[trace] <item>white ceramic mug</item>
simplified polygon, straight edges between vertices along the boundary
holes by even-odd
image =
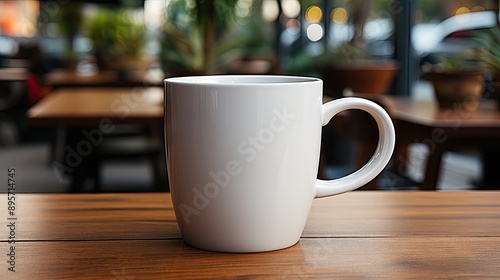
[[[322,90],[322,81],[316,78],[283,76],[201,76],[165,79],[165,121],[167,166],[172,198],[178,223],[185,242],[195,247],[208,250],[230,252],[255,252],[282,249],[297,243],[305,226],[313,199],[347,192],[362,186],[372,180],[384,169],[391,157],[395,142],[394,127],[388,114],[377,104],[361,98],[342,98],[323,105]],[[320,152],[321,128],[336,114],[347,109],[361,109],[371,114],[377,122],[380,134],[378,148],[370,161],[363,167],[350,175],[330,181],[318,180],[317,176]]]

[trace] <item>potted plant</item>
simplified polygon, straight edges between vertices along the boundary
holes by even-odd
[[[115,68],[114,70],[118,70],[126,68],[137,67],[139,59],[145,43],[144,38],[145,32],[145,28],[143,24],[134,22],[125,9],[116,11],[108,9],[101,9],[91,18],[87,22],[85,26],[86,35],[93,41],[93,52],[100,70]]]
[[[350,42],[340,46],[336,49],[332,51],[328,51],[323,54],[318,62],[320,69],[320,75],[324,78],[325,94],[336,97],[342,96],[343,91],[348,88],[354,92],[383,94],[387,93],[399,68],[398,63],[393,60],[376,60],[364,50]]]
[[[306,53],[302,53],[293,58],[287,68],[287,73],[301,75],[307,74],[320,76],[323,80],[324,86],[324,94],[336,98],[341,97],[345,89],[349,89],[354,92],[363,93],[367,93],[384,94],[388,92],[396,74],[399,69],[399,65],[395,60],[389,59],[381,60],[375,59],[363,49],[355,46],[351,43],[346,43],[333,50],[327,50],[319,55],[311,55]]]
[[[301,75],[307,74],[320,76],[323,80],[324,94],[336,98],[342,97],[345,90],[349,89],[355,93],[383,94],[388,93],[395,76],[399,69],[399,65],[395,60],[378,58],[368,52],[365,40],[365,26],[368,19],[373,1],[353,0],[347,2],[350,8],[351,13],[349,26],[353,31],[352,37],[344,43],[336,42],[336,47],[330,46],[326,38],[323,39],[323,52],[318,55],[310,54],[306,50],[299,55],[292,58],[287,68],[287,73]],[[324,137],[330,138],[325,146],[320,165],[336,166],[338,170],[355,170],[370,160],[378,142],[377,124],[368,113],[354,110],[340,119],[336,125],[325,130]],[[377,179],[368,184],[362,189],[373,189],[377,187]],[[323,168],[320,172],[324,172]]]
[[[479,43],[479,47],[475,48],[473,51],[475,58],[485,64],[487,68],[489,68],[492,73],[492,97],[498,101],[500,101],[500,26],[491,29],[486,32],[478,33],[475,40]]]
[[[472,112],[477,110],[484,88],[484,79],[485,73],[481,66],[472,58],[467,54],[455,55],[457,56],[440,57],[440,62],[436,65],[423,67],[424,75],[422,76],[433,84],[435,96],[440,107],[448,109],[458,109]]]
[[[322,54],[314,55],[302,54],[294,57],[289,66],[287,72],[295,74],[300,74],[305,71],[310,72],[323,78],[325,95],[336,97],[341,97],[344,90],[348,88],[354,92],[383,94],[387,93],[399,68],[398,64],[395,60],[378,58],[368,52],[367,49],[365,26],[368,21],[373,1],[353,0],[347,2],[351,13],[349,24],[353,31],[352,37],[348,40],[341,43],[337,42],[337,47],[330,46],[325,38]]]
[[[63,36],[66,41],[66,48],[65,53],[66,63],[68,68],[72,69],[76,68],[77,61],[78,57],[74,49],[74,42],[77,35],[79,31],[81,24],[83,20],[83,11],[81,3],[76,3],[73,2],[63,5],[59,11],[56,16],[56,21],[59,25]]]
[[[239,59],[243,59],[261,51],[271,44],[265,41],[264,30],[258,23],[254,21],[253,12],[258,6],[258,2],[247,2],[252,4],[244,9],[241,9],[239,2],[235,0],[207,1],[201,0],[193,1],[171,1],[166,10],[166,20],[163,26],[163,32],[161,42],[160,62],[164,71],[170,76],[216,73],[224,72],[231,67],[231,63]],[[247,26],[237,25],[240,20],[248,22]],[[269,54],[270,48],[263,52]]]

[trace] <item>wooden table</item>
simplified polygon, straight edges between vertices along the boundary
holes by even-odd
[[[388,97],[393,113],[393,117],[396,123],[397,143],[402,144],[417,142],[426,144],[429,148],[429,154],[424,179],[421,185],[421,189],[433,189],[437,186],[443,153],[454,149],[458,147],[472,147],[476,148],[495,147],[500,147],[500,111],[494,106],[487,105],[475,112],[468,112],[459,108],[454,110],[450,109],[440,109],[435,102],[429,101],[418,101],[400,97]]]
[[[29,73],[28,69],[24,68],[0,68],[0,82],[6,82],[21,81],[25,81],[29,78]]]
[[[93,126],[100,125],[103,120],[115,123],[157,123],[162,121],[163,115],[163,89],[156,87],[139,87],[137,88],[62,88],[51,93],[34,106],[28,112],[28,119],[30,124],[36,126]]]
[[[433,100],[416,100],[406,97],[397,97],[388,95],[368,94],[361,94],[357,93],[353,95],[372,100],[382,105],[390,114],[395,124],[396,132],[396,152],[400,151],[410,143],[425,143],[429,148],[429,155],[425,169],[424,180],[419,187],[424,190],[435,190],[438,183],[443,153],[458,148],[471,147],[475,148],[500,147],[500,113],[495,103],[488,101],[484,101],[476,112],[468,112],[460,108],[454,109],[440,109]],[[394,153],[397,171],[401,174],[405,173],[407,159],[401,154]],[[325,102],[332,100],[332,97],[324,97]],[[371,157],[371,149],[367,158]],[[375,137],[372,141],[377,141]],[[348,128],[353,126],[347,125]]]
[[[163,86],[164,74],[158,71],[137,70],[125,72],[107,70],[103,71],[87,73],[82,73],[81,72],[66,70],[56,70],[44,75],[45,85],[56,88],[67,87],[88,87],[92,86],[99,87],[122,87],[151,86]]]
[[[0,68],[0,113],[10,110],[17,107],[20,115],[24,115],[24,110],[21,109],[23,102],[27,99],[26,92],[26,83],[29,78],[30,74],[27,68]],[[13,118],[20,118],[20,116],[16,116]]]
[[[28,111],[28,123],[32,126],[40,126],[56,128],[56,135],[51,156],[51,165],[57,167],[58,172],[72,176],[72,191],[81,192],[86,177],[95,177],[97,163],[100,159],[96,154],[95,147],[100,145],[103,135],[117,132],[120,124],[133,124],[147,127],[151,133],[151,137],[139,147],[135,144],[138,155],[143,151],[149,151],[151,147],[161,150],[163,146],[162,140],[163,108],[163,89],[158,87],[139,87],[135,88],[62,88],[50,93]],[[158,157],[158,166],[163,166],[162,159]]]
[[[497,279],[500,275],[500,192],[449,192],[357,191],[335,197],[315,200],[307,224],[299,243],[287,249],[266,253],[238,254],[218,253],[198,250],[183,243],[173,211],[169,193],[99,194],[17,194],[15,216],[7,216],[7,194],[0,195],[1,207],[0,216],[4,224],[0,238],[0,279],[201,279],[252,279],[256,278],[291,279],[319,278],[326,279]],[[15,218],[15,272],[8,271],[7,255],[10,251],[6,224],[12,221],[7,218]]]

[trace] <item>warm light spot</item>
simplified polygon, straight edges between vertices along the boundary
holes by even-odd
[[[318,24],[311,24],[307,29],[307,35],[308,39],[314,42],[319,41],[323,36],[323,28]]]
[[[289,18],[293,18],[297,17],[300,13],[301,8],[300,3],[298,0],[281,0],[282,8],[284,15],[288,17]]]
[[[347,11],[346,10],[346,9],[340,7],[334,9],[331,14],[331,19],[334,23],[339,24],[345,24],[348,20],[349,16]]]
[[[457,9],[455,13],[455,15],[458,15],[470,13],[472,11],[469,8],[465,7],[461,7]]]
[[[323,13],[321,9],[318,6],[312,6],[308,7],[305,14],[307,20],[313,23],[317,23],[321,21],[323,17]]]
[[[30,0],[18,1],[10,1],[0,0],[0,33],[4,35],[19,37],[32,37],[36,35],[37,30],[36,26],[40,11],[40,5],[39,1]]]
[[[0,30],[2,30],[4,34],[8,35],[9,36],[19,36],[17,29],[18,29],[18,24],[16,23],[20,17],[16,11],[12,9],[7,9],[7,10],[3,12],[2,18],[0,20]]]
[[[21,34],[25,37],[32,37],[36,35],[37,30],[35,24],[27,20],[23,26],[22,27]]]
[[[455,16],[457,16],[457,22],[461,23],[465,23],[465,22],[469,21],[471,16],[470,13],[471,12],[469,8],[465,7],[459,7],[455,13]]]
[[[269,22],[273,22],[274,21],[278,18],[279,14],[279,8],[278,4],[276,0],[264,0],[262,3],[262,15],[263,19]]]
[[[471,12],[480,12],[485,11],[485,8],[482,6],[473,6],[475,7],[471,8]]]

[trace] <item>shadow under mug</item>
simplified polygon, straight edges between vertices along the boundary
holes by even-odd
[[[276,250],[291,246],[298,242],[306,223],[313,199],[348,192],[364,185],[376,177],[385,167],[391,158],[395,142],[394,128],[390,117],[379,105],[362,98],[342,98],[323,104],[322,81],[316,78],[272,75],[258,76],[240,76],[222,75],[169,78],[165,80],[165,139],[168,173],[172,199],[177,219],[184,241],[192,246],[207,250],[229,252],[258,252]],[[379,143],[374,155],[366,165],[350,175],[330,181],[317,179],[321,139],[321,129],[335,114],[350,109],[360,109],[366,111],[376,120],[379,130]]]

